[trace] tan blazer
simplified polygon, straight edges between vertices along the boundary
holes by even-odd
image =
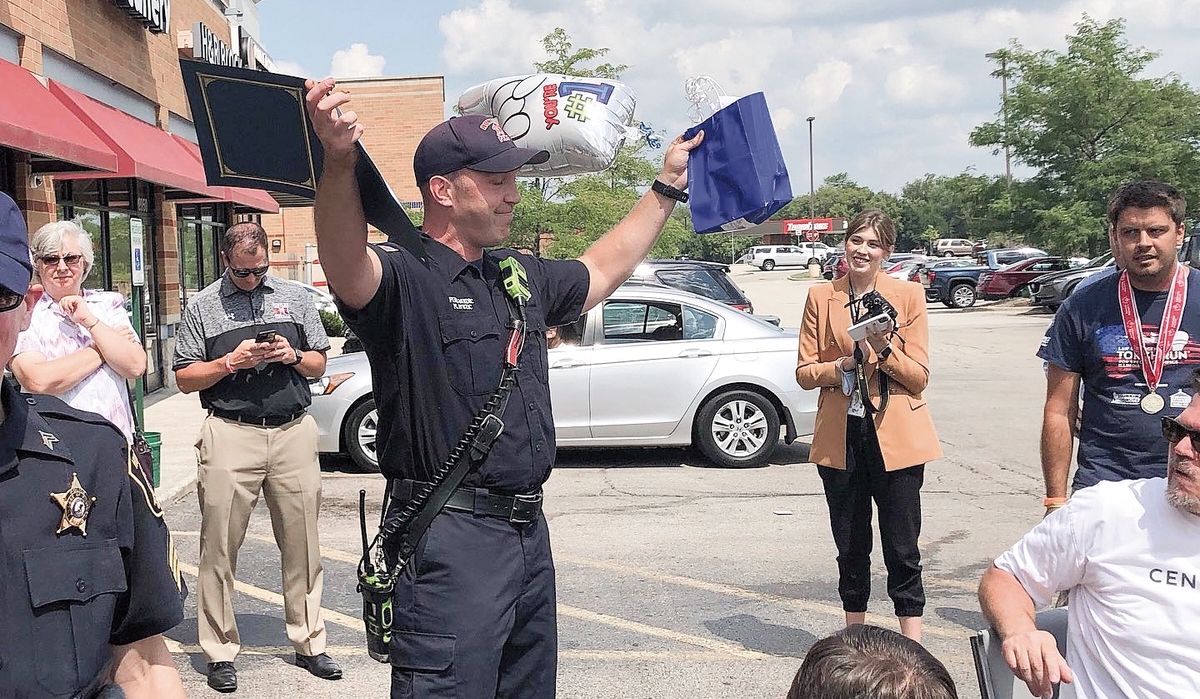
[[[892,471],[928,462],[943,455],[923,393],[928,381],[928,324],[924,291],[921,285],[896,279],[879,272],[875,287],[897,310],[897,335],[892,338],[892,354],[882,364],[873,351],[866,359],[867,382],[873,403],[879,405],[880,369],[889,375],[889,402],[884,412],[875,414],[874,419],[886,470]],[[810,460],[821,465],[842,469],[846,466],[846,415],[850,400],[841,390],[841,373],[835,363],[841,357],[853,354],[854,343],[846,331],[851,323],[849,277],[814,286],[809,290],[800,335],[796,380],[805,389],[820,388]]]

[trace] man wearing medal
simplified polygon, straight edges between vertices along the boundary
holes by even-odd
[[[1107,214],[1112,251],[1123,270],[1077,291],[1061,306],[1037,353],[1047,364],[1047,388],[1041,439],[1041,458],[1046,490],[1044,504],[1048,512],[1065,504],[1074,438],[1078,437],[1077,469],[1071,485],[1074,491],[1100,482],[1166,476],[1166,446],[1160,427],[1161,417],[1177,414],[1191,402],[1190,374],[1200,363],[1200,273],[1177,262],[1177,251],[1184,238],[1185,199],[1175,188],[1157,181],[1139,181],[1122,186],[1110,197]]]

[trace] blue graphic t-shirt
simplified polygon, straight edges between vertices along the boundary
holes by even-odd
[[[1037,354],[1046,361],[1068,371],[1080,374],[1083,400],[1074,488],[1078,489],[1102,481],[1166,476],[1168,446],[1161,433],[1161,417],[1178,415],[1191,401],[1190,375],[1200,366],[1200,271],[1188,269],[1187,298],[1180,327],[1167,354],[1158,392],[1166,401],[1166,407],[1155,415],[1144,413],[1139,402],[1148,392],[1140,363],[1126,335],[1118,300],[1119,273],[1108,275],[1085,288],[1077,289],[1058,310]],[[1141,319],[1146,348],[1154,356],[1168,292],[1134,291],[1134,300]]]

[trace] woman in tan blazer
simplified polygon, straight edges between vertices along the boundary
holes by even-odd
[[[887,587],[903,634],[919,642],[925,601],[918,544],[921,522],[920,496],[925,462],[943,455],[922,393],[928,382],[928,327],[924,291],[920,285],[894,279],[879,271],[882,263],[891,253],[897,240],[893,223],[881,210],[867,209],[850,221],[844,238],[849,274],[843,278],[810,288],[800,333],[797,382],[806,389],[820,388],[811,454],[822,478],[838,555],[839,589],[847,625],[864,622],[870,593],[870,570],[872,499],[878,509],[881,545],[888,574]],[[895,309],[895,320],[867,333],[864,339],[855,343],[847,330],[853,323],[868,319],[863,297],[876,291]]]

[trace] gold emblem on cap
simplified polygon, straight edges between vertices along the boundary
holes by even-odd
[[[51,500],[58,504],[63,510],[61,522],[55,534],[60,534],[72,528],[78,529],[83,536],[87,536],[86,528],[88,516],[97,497],[88,495],[78,479],[77,473],[73,473],[70,486],[64,493],[50,493]]]

